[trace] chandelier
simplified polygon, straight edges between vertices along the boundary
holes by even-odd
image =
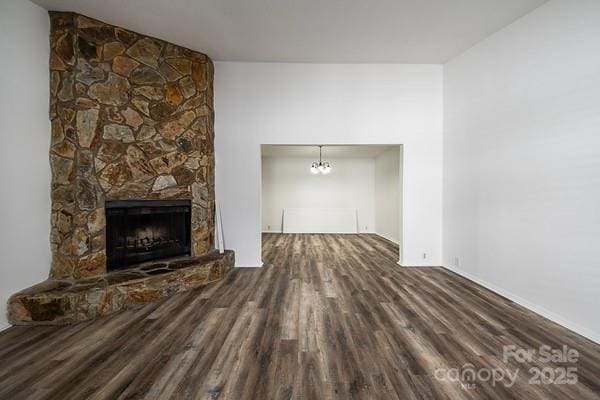
[[[310,172],[313,174],[319,174],[317,173],[325,174],[325,175],[330,173],[332,169],[332,167],[330,163],[326,161],[327,162],[322,162],[322,147],[324,147],[320,145],[319,148],[319,161],[317,162],[313,162],[310,168]]]

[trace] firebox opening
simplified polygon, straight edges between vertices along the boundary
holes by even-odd
[[[127,200],[123,201],[106,201],[106,210],[107,232],[106,236],[107,260],[107,271],[111,271],[123,269],[135,264],[143,262],[177,256],[190,255],[191,245],[190,233],[191,219],[191,202],[187,200]]]

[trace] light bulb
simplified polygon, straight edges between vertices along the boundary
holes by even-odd
[[[319,171],[317,167],[317,163],[313,163],[310,169],[310,172],[313,174],[318,174],[319,172]]]
[[[326,163],[324,170],[321,172],[324,174],[328,174],[330,173],[332,169],[331,165],[327,164]]]
[[[323,164],[319,164],[318,168],[319,172],[324,173],[325,167]]]

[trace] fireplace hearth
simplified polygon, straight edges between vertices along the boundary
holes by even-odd
[[[169,257],[190,255],[191,247],[190,240],[191,204],[190,200],[127,200],[123,201],[106,201],[106,212],[107,234],[106,238],[107,254],[107,268],[108,272],[127,268],[133,265],[148,261],[164,259]]]

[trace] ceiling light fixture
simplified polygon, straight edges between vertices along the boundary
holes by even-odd
[[[315,175],[320,173],[325,175],[330,173],[332,169],[332,167],[330,163],[326,161],[327,162],[322,162],[322,147],[324,146],[319,145],[319,161],[317,162],[313,162],[310,168],[310,172]]]

